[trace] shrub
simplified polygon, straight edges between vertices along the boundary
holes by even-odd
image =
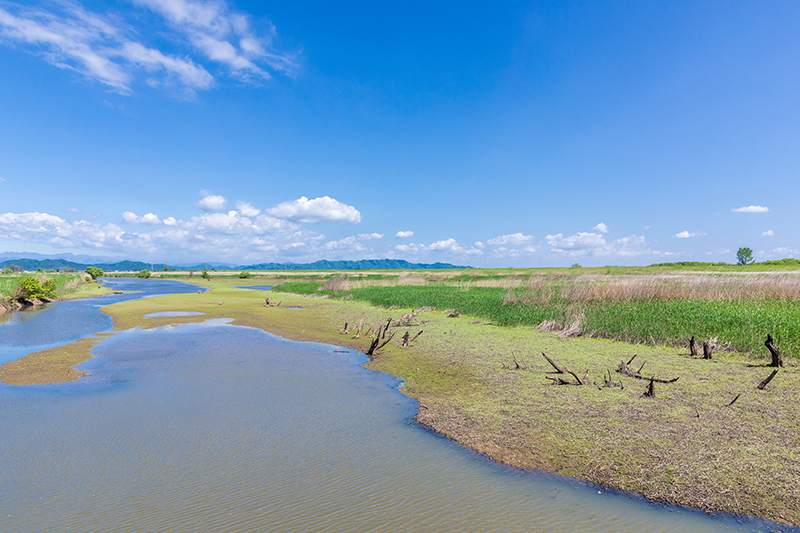
[[[55,290],[57,286],[55,280],[50,279],[41,284],[38,279],[28,276],[21,280],[12,296],[12,300],[33,299],[53,299],[57,297]]]
[[[242,271],[239,276],[239,278],[243,279],[250,278],[251,276],[250,272],[244,271]]]
[[[203,269],[202,276],[204,279],[209,280],[210,278],[210,276],[207,270],[208,269]]]
[[[139,278],[145,279],[150,278],[151,274],[150,271],[145,269],[137,273],[136,277]]]

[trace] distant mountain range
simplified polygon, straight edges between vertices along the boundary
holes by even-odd
[[[24,257],[17,257],[0,262],[0,268],[6,268],[11,265],[17,265],[27,271],[34,271],[40,268],[47,270],[58,270],[73,268],[77,271],[82,271],[91,266],[97,267],[108,272],[133,271],[148,270],[159,271],[165,268],[183,270],[201,270],[205,269],[230,270],[272,270],[360,270],[395,269],[418,270],[441,269],[462,269],[473,268],[468,266],[460,266],[439,262],[431,264],[413,263],[404,260],[384,259],[378,259],[351,261],[330,261],[322,260],[311,263],[298,264],[294,263],[264,263],[238,266],[215,263],[203,263],[192,265],[171,266],[164,263],[149,263],[128,260],[115,262],[91,262],[91,256],[80,256],[84,261],[89,258],[88,262],[79,262],[57,257],[44,257],[38,254],[29,254],[40,258]],[[4,256],[22,254],[1,254],[0,258]]]

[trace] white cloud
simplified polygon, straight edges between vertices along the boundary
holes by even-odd
[[[88,12],[78,5],[67,2],[51,3],[56,12],[28,8],[13,4],[6,4],[13,12],[0,8],[0,37],[29,51],[36,53],[55,67],[71,70],[100,83],[121,94],[129,94],[137,69],[142,69],[150,76],[162,74],[163,83],[151,77],[151,81],[168,85],[180,85],[190,96],[196,89],[208,89],[212,84],[213,78],[206,70],[183,57],[170,56],[131,39],[126,34],[136,35],[125,26],[118,26],[113,19]]]
[[[361,223],[361,214],[353,207],[326,196],[310,200],[304,196],[296,200],[282,203],[266,212],[274,217],[304,223],[332,222],[351,223]]]
[[[335,241],[331,241],[325,244],[326,249],[330,251],[339,250],[345,250],[353,252],[364,252],[366,249],[356,236],[351,236],[346,238]]]
[[[210,60],[226,66],[236,78],[247,83],[270,79],[271,75],[257,63],[263,62],[274,70],[290,74],[298,68],[292,55],[278,53],[272,47],[272,39],[275,34],[275,28],[270,25],[267,35],[258,35],[251,29],[249,17],[243,13],[232,11],[225,1],[183,0],[132,0],[136,3],[162,15],[172,27],[179,31],[192,46]]]
[[[760,234],[763,236],[774,236],[774,231],[772,230],[768,230]]]
[[[591,229],[593,229],[600,232],[601,233],[607,233],[608,231],[607,225],[603,223],[598,224]]]
[[[462,255],[481,255],[484,253],[480,247],[476,246],[469,248],[464,248],[453,238],[436,241],[427,246],[422,244],[403,244],[394,246],[393,249],[397,251],[408,253],[432,252],[439,253],[452,253]]]
[[[202,190],[200,194],[204,197],[196,204],[201,210],[208,212],[214,212],[223,210],[227,202],[226,198],[220,195],[214,195],[207,191]]]
[[[733,212],[750,213],[762,213],[770,211],[767,207],[761,206],[751,205],[749,206],[732,209]]]
[[[0,12],[0,41],[37,55],[56,67],[73,71],[124,95],[132,93],[133,83],[142,75],[149,86],[178,88],[181,95],[192,97],[197,90],[205,90],[214,86],[214,78],[205,68],[190,57],[186,48],[173,55],[142,43],[145,37],[154,33],[149,29],[154,25],[147,15],[128,17],[122,24],[117,17],[91,13],[69,0],[45,3],[45,7],[30,7],[22,3],[4,2]],[[272,45],[276,29],[269,24],[264,32],[253,31],[247,14],[231,10],[225,0],[134,0],[134,2],[166,20],[173,33],[162,31],[155,36],[160,40],[166,39],[173,45],[187,45],[209,60],[226,66],[232,77],[245,83],[271,79],[267,68],[290,75],[298,69],[293,55],[277,52]]]
[[[645,248],[646,244],[644,236],[633,235],[609,242],[599,233],[580,232],[566,238],[561,233],[554,235],[546,235],[546,241],[552,252],[569,257],[596,256],[636,256],[650,253],[658,256],[658,252],[654,252]]]
[[[705,233],[701,232],[697,232],[681,231],[673,236],[680,239],[697,237],[706,235]]]
[[[139,218],[134,212],[127,211],[122,214],[123,221],[130,224],[138,224],[155,225],[160,224],[161,221],[159,219],[154,213],[149,213]]]
[[[530,235],[524,235],[519,232],[513,234],[505,235],[494,238],[487,241],[487,244],[492,245],[520,245],[529,243],[533,241],[534,237]]]
[[[164,224],[155,225],[156,215],[139,217],[127,211],[122,218],[137,224],[152,224],[151,229],[144,231],[127,231],[115,224],[100,224],[84,220],[69,222],[59,217],[45,213],[0,213],[0,239],[43,244],[55,247],[97,251],[102,250],[110,254],[149,256],[155,254],[174,258],[189,257],[200,259],[217,258],[221,260],[227,257],[245,260],[250,257],[262,261],[265,255],[285,252],[296,255],[316,253],[326,236],[306,230],[299,225],[262,214],[252,219],[242,216],[236,210],[225,213],[208,213],[193,217],[187,221],[176,220],[172,217],[165,219]]]
[[[413,236],[415,232],[411,231],[398,231],[395,236],[397,238],[408,238]]]
[[[358,237],[360,240],[364,240],[383,239],[385,235],[378,233],[372,233],[370,234],[359,234]]]
[[[256,208],[251,204],[247,202],[241,201],[237,201],[236,207],[241,213],[243,215],[247,217],[254,217],[260,214],[261,210]]]
[[[82,210],[72,207],[74,208],[68,208],[64,210],[65,212],[78,213],[82,212]]]
[[[7,181],[4,179],[4,178],[0,177],[0,183]]]

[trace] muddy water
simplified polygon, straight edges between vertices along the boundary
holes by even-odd
[[[258,330],[233,326],[221,319],[197,324],[122,332],[102,342],[83,366],[92,376],[74,384],[24,387],[0,386],[0,532],[58,531],[99,532],[425,531],[448,532],[518,531],[523,532],[580,531],[641,532],[771,531],[770,525],[759,521],[719,517],[653,504],[566,479],[506,468],[412,424],[416,403],[399,392],[393,378],[361,368],[361,354],[335,352],[333,346],[287,341]],[[0,328],[0,355],[9,349],[5,334],[9,327],[24,327],[25,321]]]

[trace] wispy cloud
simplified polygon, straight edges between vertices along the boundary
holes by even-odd
[[[88,12],[80,4],[67,0],[45,4],[49,7],[32,8],[20,3],[4,2],[0,10],[0,42],[38,55],[56,67],[73,71],[88,79],[101,83],[113,91],[125,95],[132,93],[135,81],[143,73],[147,85],[173,89],[183,96],[192,97],[197,91],[212,88],[215,78],[185,50],[172,54],[143,43],[151,26],[145,18],[130,17],[123,21],[120,16]],[[240,81],[267,80],[272,76],[266,69],[289,74],[298,68],[293,56],[275,51],[271,46],[276,29],[270,25],[265,35],[261,35],[251,29],[248,15],[230,9],[224,0],[207,1],[187,0],[133,0],[139,5],[164,18],[177,35],[168,37],[174,43],[186,42],[206,60],[225,65],[233,77]]]
[[[395,235],[396,238],[408,238],[413,236],[414,235],[414,231],[398,231]]]
[[[488,240],[486,244],[493,245],[518,245],[527,244],[533,242],[534,237],[530,235],[525,235],[520,232],[512,234],[504,235]]]
[[[327,196],[316,198],[310,200],[304,196],[296,200],[285,202],[265,211],[273,217],[304,223],[334,222],[347,223],[361,223],[361,214],[355,207],[345,204]]]
[[[732,209],[733,212],[746,213],[764,213],[769,211],[768,207],[762,206],[751,205],[749,206],[736,208]]]
[[[772,230],[768,230],[766,231],[761,233],[762,236],[774,236],[774,231]]]
[[[276,71],[287,73],[293,72],[298,68],[292,55],[278,53],[272,49],[272,40],[276,34],[274,26],[270,25],[266,34],[258,35],[252,30],[250,20],[246,14],[231,10],[225,1],[183,0],[132,0],[137,4],[160,14],[169,24],[183,35],[193,47],[208,59],[226,66],[234,76],[243,81],[269,80],[272,76],[257,63],[263,62]]]
[[[682,231],[674,235],[674,237],[681,239],[697,237],[706,235],[705,233],[697,231],[697,232]]]
[[[7,181],[4,179],[4,178],[0,177],[0,183]]]

